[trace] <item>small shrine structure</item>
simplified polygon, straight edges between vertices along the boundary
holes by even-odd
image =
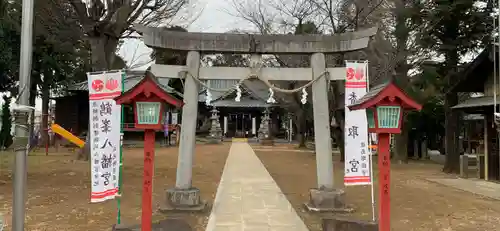
[[[144,130],[144,163],[142,201],[142,212],[141,231],[151,231],[153,226],[152,221],[152,213],[153,215],[152,202],[153,178],[154,172],[155,142],[155,131],[163,127],[163,116],[166,107],[171,106],[178,108],[182,107],[183,103],[179,100],[169,94],[160,87],[155,77],[148,73],[137,85],[115,98],[116,104],[125,104],[132,105],[134,114],[135,128]],[[114,230],[121,230],[119,228]]]
[[[379,190],[379,222],[378,226],[380,231],[390,231],[390,140],[390,134],[401,134],[401,129],[404,121],[402,121],[404,110],[421,110],[422,106],[409,97],[398,87],[391,81],[390,82],[376,86],[353,104],[347,107],[351,110],[366,110],[368,125],[368,133],[378,133],[378,148]]]

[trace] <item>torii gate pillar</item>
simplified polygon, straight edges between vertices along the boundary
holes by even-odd
[[[178,161],[176,176],[176,183],[175,188],[167,189],[167,204],[160,210],[201,210],[205,208],[206,202],[201,200],[200,195],[200,190],[192,186],[192,171],[193,159],[195,151],[196,141],[196,125],[198,110],[199,83],[189,75],[185,80],[184,93],[181,123],[182,128],[180,138]],[[189,51],[187,57],[186,63],[189,74],[197,78],[199,74],[200,64],[200,53],[197,51]]]
[[[329,112],[329,108],[324,105],[328,105],[328,78],[321,78],[312,84],[313,89],[312,93],[314,124],[315,148],[316,154],[317,176],[318,188],[323,188],[334,189],[333,181],[334,183],[333,174],[332,147],[330,135]],[[325,55],[322,53],[316,53],[311,56],[312,76],[318,76],[323,74],[326,69]]]

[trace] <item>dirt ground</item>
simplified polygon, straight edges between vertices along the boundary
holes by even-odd
[[[110,201],[102,203],[90,204],[90,168],[88,162],[75,161],[74,154],[59,152],[47,156],[43,153],[35,153],[28,158],[28,184],[26,230],[36,231],[73,230],[87,231],[92,230],[109,230],[116,221],[116,201]],[[197,145],[193,171],[193,185],[201,190],[202,198],[212,204],[229,150],[230,143],[221,145]],[[143,149],[124,149],[124,181],[122,203],[122,223],[127,224],[133,224],[140,223],[141,205],[143,153]],[[153,190],[153,200],[156,204],[156,209],[165,199],[165,189],[174,187],[175,182],[178,147],[156,149],[155,174]],[[11,221],[12,193],[12,181],[11,176],[12,156],[7,153],[0,153],[0,211],[8,225]],[[202,213],[176,213],[164,215],[156,213],[153,219],[169,218],[178,217],[186,220],[198,231],[203,231],[207,221],[210,209]],[[7,226],[6,231],[11,229]]]
[[[441,166],[432,163],[421,161],[417,161],[404,165],[393,165],[391,179],[392,184],[391,207],[391,220],[392,230],[399,231],[457,231],[500,230],[500,201],[480,197],[474,194],[431,182],[425,179],[440,177],[450,177],[440,172]],[[304,209],[303,203],[308,200],[308,188],[316,187],[316,171],[315,158],[313,152],[296,151],[292,148],[279,147],[274,150],[263,149],[255,147],[256,153],[284,193],[311,231],[321,231],[321,217],[330,217],[335,215],[326,213],[322,214],[311,214]],[[370,186],[351,186],[346,189],[346,200],[348,204],[355,208],[355,213],[342,215],[370,221],[372,216]],[[337,154],[334,166],[335,172],[335,182],[337,186],[343,187],[343,163],[339,162]]]

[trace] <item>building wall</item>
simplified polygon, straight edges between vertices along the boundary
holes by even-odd
[[[59,125],[69,131],[71,131],[75,134],[78,135],[87,130],[88,126],[89,108],[88,92],[84,92],[69,96],[67,96],[56,99],[55,114],[55,123]]]
[[[493,73],[491,73],[488,77],[485,83],[484,87],[485,91],[484,92],[484,96],[493,96],[494,94],[495,87],[494,86],[494,82],[495,82],[493,77]],[[498,96],[500,93],[500,81],[497,77],[496,84],[497,89],[496,91]]]

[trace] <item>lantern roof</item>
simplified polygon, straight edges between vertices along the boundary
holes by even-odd
[[[411,98],[396,85],[392,80],[383,84],[378,85],[374,87],[362,97],[353,104],[347,107],[351,110],[365,109],[376,106],[382,103],[386,105],[388,102],[395,105],[399,105],[405,109],[421,110],[422,106],[416,102]]]
[[[151,98],[155,96],[173,106],[180,107],[184,104],[182,101],[176,98],[164,90],[159,84],[157,78],[153,75],[151,73],[147,72],[144,78],[138,83],[133,87],[125,92],[121,95],[115,98],[116,104],[128,104],[141,99],[142,100],[146,98]]]

